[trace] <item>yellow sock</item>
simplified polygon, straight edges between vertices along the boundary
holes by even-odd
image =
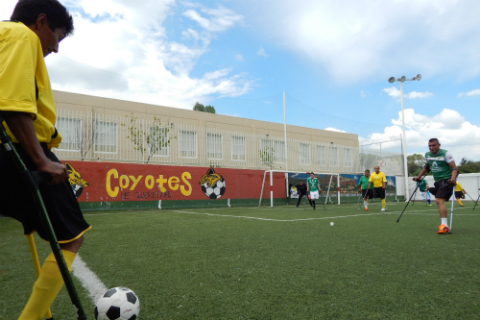
[[[462,207],[463,205],[460,199],[457,199],[458,202]]]
[[[385,208],[385,199],[382,199],[381,202],[382,204],[382,208]]]
[[[39,320],[44,317],[48,309],[58,294],[64,282],[54,255],[51,253],[46,259],[40,271],[40,273],[35,283],[34,283],[31,295],[23,311],[18,320]],[[76,256],[74,253],[62,250],[65,261],[69,271],[71,270],[71,266]]]

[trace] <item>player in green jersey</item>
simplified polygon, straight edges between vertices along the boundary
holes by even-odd
[[[427,201],[429,206],[431,206],[431,203],[428,190],[428,185],[426,181],[424,180],[423,180],[419,182],[417,180],[417,184],[422,200],[426,200]]]
[[[449,229],[447,217],[447,209],[445,203],[452,196],[453,188],[456,184],[456,179],[458,172],[454,159],[451,153],[446,150],[440,148],[441,144],[437,138],[431,138],[428,143],[429,151],[425,155],[425,165],[417,177],[413,178],[414,181],[421,181],[424,174],[429,170],[431,170],[435,181],[434,187],[429,189],[431,194],[435,195],[438,208],[441,219],[441,224],[437,233],[441,234],[448,233],[450,229]]]
[[[368,199],[372,199],[373,197],[373,186],[372,184],[369,190],[368,188],[370,176],[370,170],[366,169],[364,175],[359,180],[359,191],[357,192],[362,192],[362,194],[364,205],[364,210],[368,212]]]
[[[315,177],[314,172],[310,172],[310,178],[307,179],[307,194],[309,194],[312,204],[313,209],[316,209],[315,199],[319,199],[319,192],[321,192],[321,190],[318,179]]]

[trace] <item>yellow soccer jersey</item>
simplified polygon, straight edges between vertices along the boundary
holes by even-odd
[[[463,189],[462,185],[458,182],[456,182],[455,191],[456,192],[462,191]]]
[[[383,172],[379,172],[378,175],[376,172],[372,172],[370,176],[369,182],[373,183],[374,188],[377,188],[382,187],[384,182],[388,182],[387,181],[386,177]]]
[[[54,126],[56,119],[56,111],[51,87],[44,59],[40,40],[36,34],[23,24],[19,22],[2,21],[0,25],[0,105],[0,111],[26,112],[32,115],[34,128],[39,142],[48,143],[49,147],[58,147],[61,141],[61,137],[56,131]],[[15,138],[7,127],[7,132],[14,142],[18,142]]]

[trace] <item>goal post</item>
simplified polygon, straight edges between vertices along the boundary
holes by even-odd
[[[270,207],[273,207],[273,180],[274,182],[273,175],[275,173],[284,173],[286,177],[285,190],[287,198],[289,194],[288,185],[288,174],[308,175],[308,178],[310,173],[308,172],[276,170],[266,170],[264,173],[263,179],[259,201],[259,206],[261,206],[263,198],[264,193],[266,189],[265,184],[268,174],[269,183],[270,197]],[[333,178],[336,177],[337,190],[337,202],[339,206],[341,202],[340,197],[340,173],[325,173],[321,172],[319,173],[315,173],[315,177],[324,176],[330,176],[327,191],[325,198],[325,204],[327,204],[328,199],[332,203],[330,195]]]

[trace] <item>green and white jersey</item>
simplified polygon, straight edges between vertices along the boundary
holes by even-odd
[[[316,178],[313,179],[309,178],[307,180],[308,187],[309,185],[309,192],[318,191],[318,179]]]
[[[365,176],[362,176],[359,181],[358,185],[360,185],[362,190],[364,190],[368,188],[369,180],[370,179]],[[373,189],[373,184],[371,184],[370,189]]]
[[[427,190],[426,191],[426,186],[427,184],[425,180],[420,181],[422,182],[417,182],[418,187],[420,192],[426,192]]]
[[[435,154],[431,154],[430,152],[425,152],[425,163],[429,165],[435,181],[439,181],[451,178],[451,172],[452,170],[448,163],[454,161],[452,154],[446,150],[442,149],[438,149],[440,150]]]

